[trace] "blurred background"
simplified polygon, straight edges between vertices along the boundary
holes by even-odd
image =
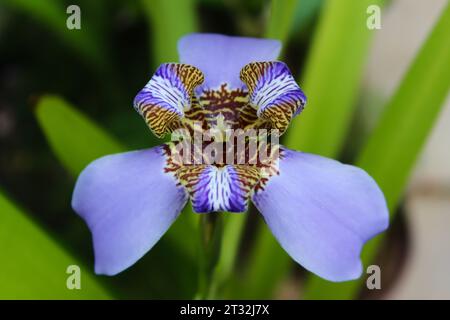
[[[421,73],[420,66],[408,76],[411,66],[441,61],[440,67],[450,69],[448,28],[442,41],[438,39],[442,33],[435,33],[429,47],[424,47],[443,13],[449,10],[447,0],[338,1],[334,0],[179,0],[105,1],[0,0],[0,298],[83,298],[193,298],[197,290],[198,276],[197,226],[187,211],[156,246],[134,266],[115,277],[93,276],[93,253],[89,230],[69,206],[76,175],[90,161],[104,154],[160,145],[131,106],[133,98],[149,79],[160,62],[177,61],[176,42],[181,35],[192,32],[211,32],[233,35],[277,38],[283,41],[282,59],[287,63],[311,102],[294,124],[285,141],[289,146],[359,164],[371,173],[387,194],[392,216],[391,227],[381,239],[374,242],[364,262],[381,266],[382,290],[367,290],[365,273],[360,281],[343,284],[332,284],[319,280],[291,261],[264,228],[262,220],[253,209],[244,217],[228,217],[217,275],[217,298],[297,299],[302,298],[385,299],[450,299],[450,119],[449,78],[446,73],[436,84]],[[66,288],[66,267],[71,264],[81,265],[83,289],[71,291]],[[372,4],[381,6],[381,30],[368,30],[366,7]],[[75,3],[81,10],[81,30],[68,30],[66,7]],[[405,111],[395,124],[386,124],[399,112],[383,117],[388,108]],[[388,171],[377,171],[377,165],[385,161],[392,165]],[[379,132],[378,128],[393,128],[391,136]],[[418,101],[416,107],[407,108],[408,99]],[[435,59],[427,52],[447,52]],[[436,91],[420,91],[436,86]]]

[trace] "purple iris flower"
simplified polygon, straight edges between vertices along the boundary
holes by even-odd
[[[131,266],[156,244],[178,216],[189,199],[197,213],[211,213],[220,211],[245,212],[250,200],[254,203],[272,232],[281,245],[294,260],[310,271],[330,281],[344,281],[358,278],[362,272],[360,253],[365,242],[388,227],[388,212],[384,196],[373,179],[361,169],[319,156],[278,147],[279,155],[274,164],[184,164],[175,160],[174,151],[177,142],[171,142],[154,148],[106,156],[94,161],[80,174],[74,190],[72,207],[86,222],[92,232],[95,255],[95,271],[99,274],[115,275]],[[177,45],[181,63],[169,63],[161,65],[145,87],[139,92],[134,101],[134,107],[143,117],[154,134],[160,137],[181,128],[195,131],[191,123],[200,122],[203,129],[218,126],[218,119],[229,128],[257,128],[276,129],[283,133],[293,118],[301,112],[306,102],[306,97],[295,81],[286,65],[276,60],[282,44],[275,40],[234,37],[211,34],[191,34],[182,38]]]

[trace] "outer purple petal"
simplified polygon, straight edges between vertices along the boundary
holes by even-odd
[[[222,84],[227,83],[231,89],[242,88],[244,85],[239,76],[240,69],[250,62],[276,60],[281,50],[281,43],[276,40],[239,37],[228,36],[216,34],[190,34],[180,39],[178,43],[178,49],[181,63],[186,63],[195,66],[201,70],[205,76],[205,80],[203,88],[216,88]]]
[[[162,173],[165,160],[160,147],[150,149],[106,156],[91,163],[80,175],[76,184],[72,200],[72,207],[87,223],[92,233],[95,253],[95,272],[101,274],[114,275],[129,267],[144,255],[159,240],[179,214],[187,200],[187,195],[183,187],[177,186],[174,178],[168,174]]]
[[[372,178],[361,169],[319,156],[284,149],[284,158],[280,160],[279,169],[280,175],[271,177],[264,189],[253,196],[253,200],[271,230],[282,246],[292,258],[307,269],[328,280],[335,281],[344,281],[358,278],[362,271],[362,265],[359,257],[363,244],[372,237],[385,230],[388,225],[388,210],[382,193]]]

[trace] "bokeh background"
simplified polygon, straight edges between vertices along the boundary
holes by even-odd
[[[318,279],[293,263],[275,241],[256,212],[252,210],[245,215],[227,215],[223,242],[215,275],[215,298],[338,299],[450,299],[450,102],[448,95],[450,84],[450,29],[448,0],[248,0],[144,0],[138,1],[98,0],[0,0],[0,299],[23,299],[194,298],[198,288],[198,221],[188,209],[154,248],[134,266],[115,277],[94,276],[93,271],[93,254],[89,230],[70,208],[71,193],[77,175],[88,162],[104,154],[149,147],[160,144],[132,108],[132,100],[161,62],[177,61],[176,40],[189,32],[210,32],[234,35],[279,38],[283,43],[282,60],[286,61],[308,96],[309,103],[303,114],[294,122],[284,142],[291,147],[332,157],[362,166],[379,182],[388,199],[392,220],[389,230],[369,244],[363,254],[365,265],[378,264],[382,272],[382,290],[368,290],[365,285],[366,274],[358,281],[335,284]],[[373,3],[382,7],[381,30],[368,30],[366,8]],[[82,273],[82,290],[67,290],[67,266],[80,265]],[[76,3],[81,9],[81,30],[68,30],[66,7]]]

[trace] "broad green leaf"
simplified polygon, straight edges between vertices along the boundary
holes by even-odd
[[[445,99],[449,95],[450,83],[450,39],[448,35],[450,28],[450,4],[448,4],[436,25],[413,62],[393,97],[388,104],[376,128],[363,149],[358,159],[357,164],[371,174],[384,192],[391,214],[395,213],[411,172],[423,146],[437,118]],[[348,299],[355,297],[361,284],[362,279],[341,284],[330,283],[315,277],[308,283],[306,297],[311,299],[320,298]],[[373,260],[382,241],[383,235],[374,239],[364,248],[362,258],[364,265],[369,265]]]
[[[169,62],[174,62],[178,61],[177,46],[177,42],[183,35],[197,31],[197,21],[195,4],[197,2],[193,0],[142,0],[143,8],[148,18],[148,22],[150,27],[151,50],[153,54],[153,66],[157,66],[162,63]]]
[[[270,10],[270,16],[266,32],[266,37],[280,40],[284,45],[288,37],[294,20],[294,16],[300,0],[272,0]]]
[[[366,10],[369,5],[377,4],[381,5],[384,1],[378,0],[328,0],[324,6],[306,66],[305,72],[302,72],[303,80],[299,83],[309,99],[306,108],[302,113],[291,125],[284,142],[290,148],[332,157],[336,156],[343,144],[352,115],[355,101],[358,95],[361,75],[363,69],[367,51],[373,31],[368,30],[366,26],[367,15]],[[248,282],[261,288],[252,290],[252,298],[269,298],[273,292],[277,283],[284,277],[292,264],[291,260],[278,244],[268,229],[266,225],[261,223],[253,255],[250,260],[247,275]]]
[[[326,0],[299,0],[300,4],[297,9],[294,15],[294,20],[291,31],[293,34],[297,33],[305,28],[313,19],[325,1]]]
[[[39,123],[52,149],[63,165],[75,176],[79,174],[89,162],[104,155],[122,152],[126,150],[124,146],[110,136],[102,129],[96,125],[84,115],[69,105],[62,99],[56,96],[44,96],[40,100],[36,108],[36,115]]]
[[[90,268],[85,267],[75,258],[69,254],[58,244],[57,240],[51,237],[38,226],[18,207],[4,195],[0,191],[0,250],[2,258],[0,265],[0,299],[106,299],[111,297],[108,293],[90,272]],[[67,268],[72,265],[77,265],[80,269],[81,290],[69,290],[66,284],[68,277]]]
[[[352,116],[359,90],[361,77],[367,55],[367,51],[374,31],[369,30],[366,26],[368,15],[366,11],[369,5],[380,5],[384,2],[380,0],[328,0],[325,4],[307,61],[300,84],[309,99],[305,109],[300,116],[295,119],[288,130],[285,142],[290,148],[323,155],[333,157],[339,152],[343,144]]]

